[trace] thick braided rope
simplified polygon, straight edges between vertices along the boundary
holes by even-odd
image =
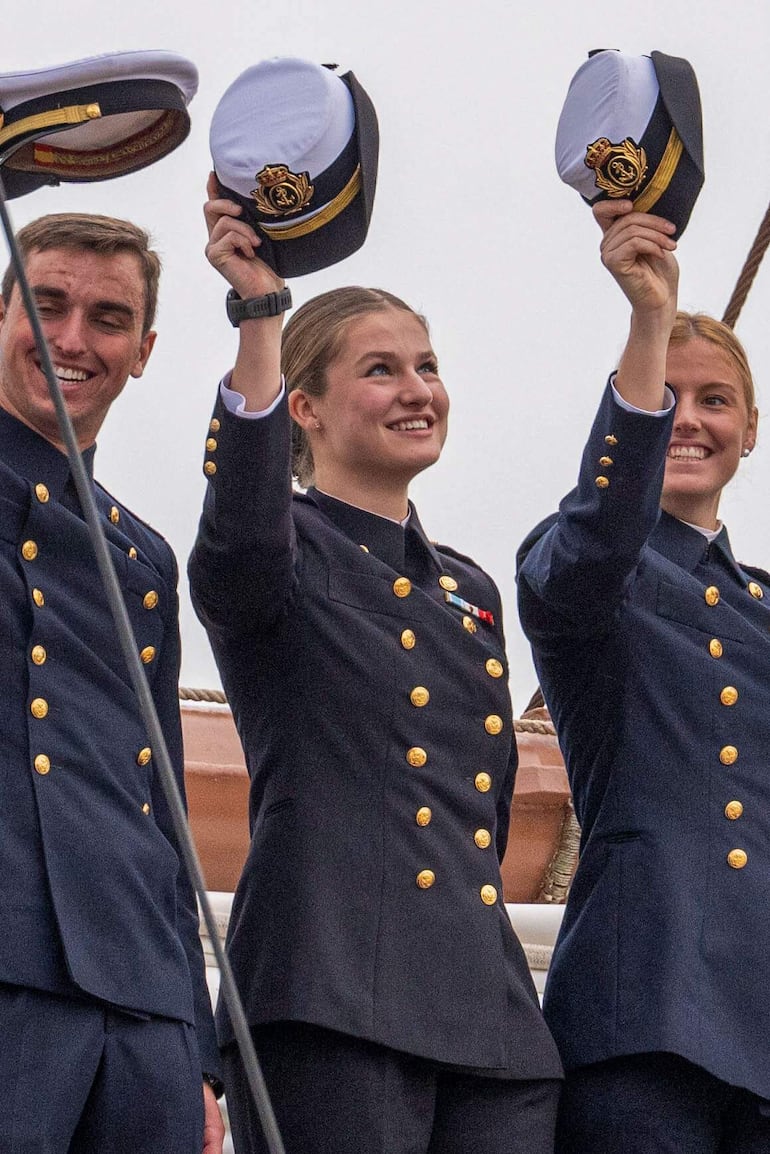
[[[734,327],[770,241],[770,205],[762,221],[755,239],[750,250],[722,318],[723,322],[730,327]]]

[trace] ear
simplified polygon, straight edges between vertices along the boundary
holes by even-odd
[[[288,396],[288,405],[290,416],[299,426],[306,430],[315,428],[317,423],[317,416],[315,410],[316,398],[310,397],[300,389],[293,389]]]
[[[755,406],[750,415],[747,427],[747,431],[744,439],[743,448],[752,451],[756,443],[758,424],[758,410]]]
[[[143,374],[145,368],[155,343],[157,333],[151,330],[145,334],[141,341],[135,362],[130,372],[131,378],[140,378]]]

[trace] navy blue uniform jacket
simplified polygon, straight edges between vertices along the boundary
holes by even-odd
[[[770,580],[765,573],[736,565],[724,529],[711,546],[702,534],[657,509],[673,419],[625,412],[607,390],[585,450],[578,487],[562,501],[559,513],[535,529],[520,550],[519,591],[521,615],[565,758],[583,834],[581,855],[546,990],[545,1011],[568,1068],[634,1052],[667,1051],[683,1056],[725,1081],[770,1098],[770,1003],[766,992],[770,938],[767,904],[770,867]]]
[[[251,1024],[288,1019],[310,1022],[443,1062],[507,1070],[517,1077],[560,1077],[559,1059],[540,1012],[521,947],[513,935],[503,902],[498,863],[505,848],[516,760],[498,592],[491,580],[468,559],[427,541],[413,510],[411,530],[313,491],[292,496],[289,465],[289,418],[285,402],[270,416],[254,422],[233,416],[217,403],[207,459],[210,483],[190,569],[195,605],[209,633],[246,754],[250,783],[251,846],[233,906],[228,948]],[[495,616],[491,625],[445,602],[440,576],[456,580],[458,595]],[[221,1002],[218,1023],[223,1043],[233,1036]]]
[[[60,502],[70,473],[66,457],[22,423],[0,409],[0,706],[0,981],[77,997],[94,997],[134,1011],[196,1023],[203,1068],[215,1073],[218,1063],[193,893],[179,864],[169,812],[101,584],[85,520]],[[183,770],[178,701],[179,648],[175,561],[167,543],[96,485],[95,496],[181,789]],[[90,473],[93,449],[83,454]]]

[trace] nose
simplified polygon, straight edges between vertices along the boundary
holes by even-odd
[[[87,346],[84,318],[75,310],[70,310],[48,327],[47,337],[50,343],[61,352],[70,355],[75,355],[83,352]]]
[[[674,430],[684,431],[689,430],[689,431],[698,429],[701,425],[701,420],[697,405],[694,400],[688,397],[684,397],[680,395],[677,400],[674,422]]]
[[[417,406],[423,406],[429,404],[433,399],[433,392],[430,386],[421,373],[410,369],[405,376],[401,393],[402,403]]]

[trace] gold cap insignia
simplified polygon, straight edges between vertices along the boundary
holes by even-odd
[[[266,165],[256,176],[259,186],[251,192],[259,211],[268,216],[284,217],[299,212],[308,206],[314,192],[314,186],[310,184],[308,172],[297,174],[290,171],[286,165]]]
[[[647,172],[647,160],[645,151],[630,138],[625,138],[622,143],[614,144],[606,137],[602,137],[587,146],[584,164],[595,171],[595,185],[611,198],[629,197],[638,190]]]

